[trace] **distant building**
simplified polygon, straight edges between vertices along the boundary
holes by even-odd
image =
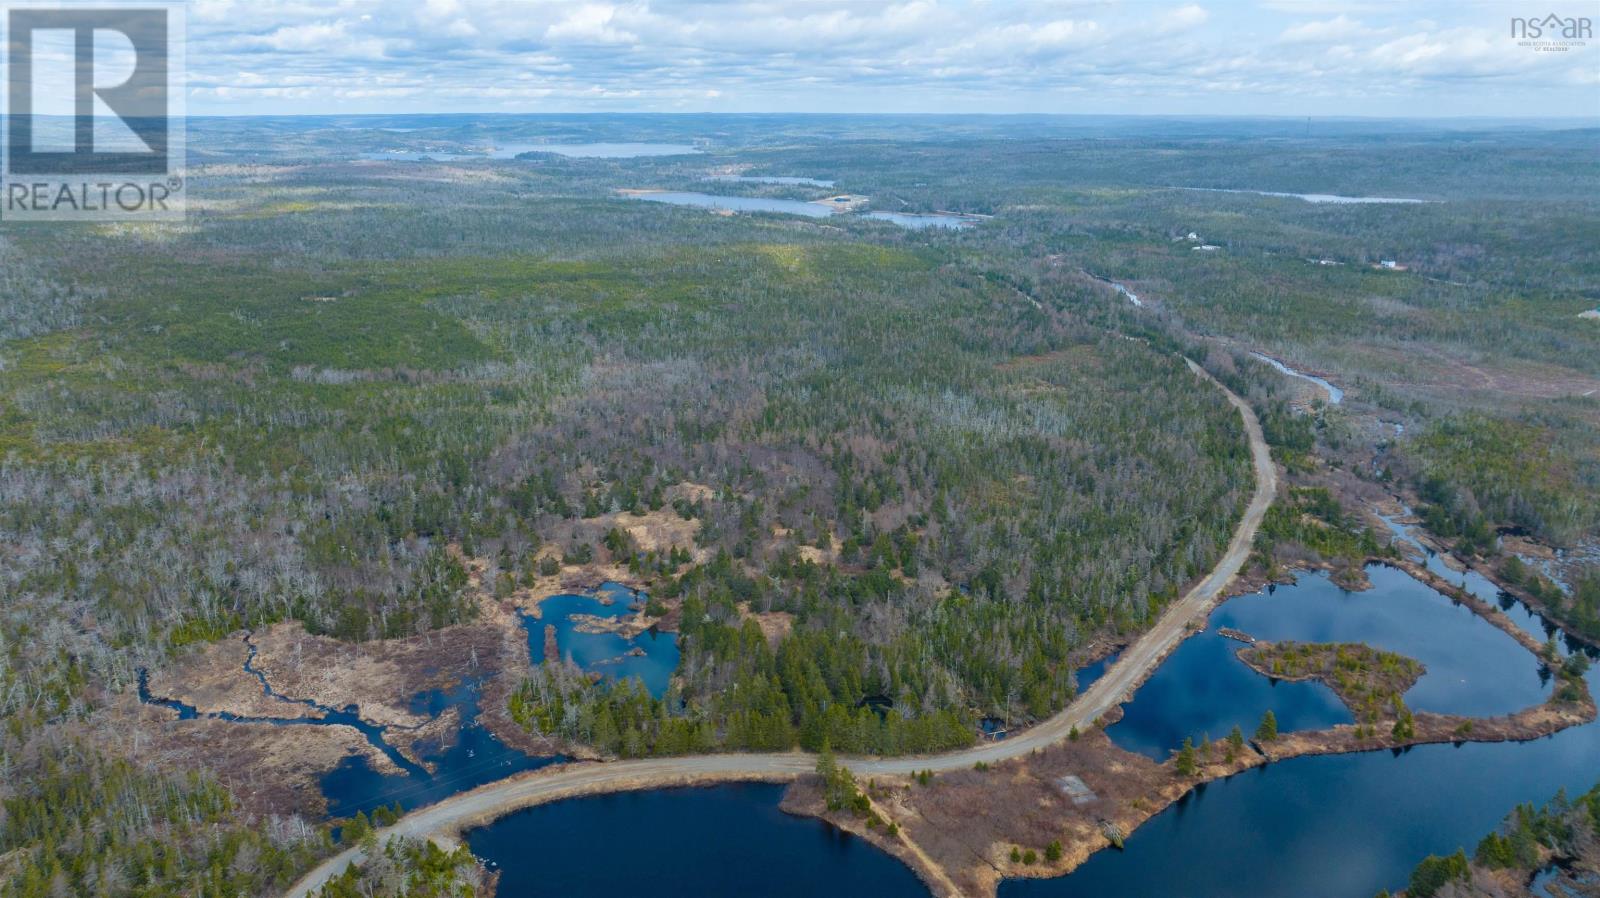
[[[1192,247],[1192,251],[1205,251],[1207,252],[1219,250],[1221,247],[1217,245],[1203,244],[1198,246]]]
[[[1393,270],[1399,267],[1395,260],[1380,260],[1380,267]]]

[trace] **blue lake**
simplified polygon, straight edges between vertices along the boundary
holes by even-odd
[[[1427,854],[1448,854],[1464,846],[1468,852],[1520,802],[1542,803],[1564,787],[1571,793],[1591,787],[1600,776],[1600,726],[1591,724],[1528,743],[1420,746],[1397,754],[1389,751],[1294,759],[1209,784],[1137,829],[1122,849],[1098,852],[1068,877],[1052,880],[1007,880],[1000,889],[1001,898],[1062,898],[1172,895],[1187,898],[1350,898],[1403,887],[1412,868]],[[1600,689],[1600,676],[1590,673],[1590,689]]]
[[[1399,523],[1394,516],[1377,515],[1389,529],[1394,543],[1407,545],[1422,555],[1426,569],[1475,597],[1498,606],[1517,627],[1537,639],[1544,641],[1557,636],[1557,648],[1565,655],[1577,650],[1581,644],[1575,640],[1565,638],[1558,628],[1528,606],[1502,590],[1488,578],[1470,569],[1458,571],[1446,564],[1443,556],[1422,544],[1406,525]],[[1404,510],[1407,516],[1413,513],[1409,508]]]
[[[1224,738],[1235,724],[1250,736],[1267,709],[1272,709],[1283,731],[1313,729],[1353,721],[1331,690],[1319,683],[1276,681],[1256,674],[1235,657],[1242,644],[1218,634],[1226,626],[1268,641],[1360,642],[1416,658],[1428,671],[1404,697],[1412,709],[1483,717],[1509,713],[1544,701],[1552,686],[1543,665],[1505,633],[1399,570],[1375,565],[1366,569],[1374,588],[1354,594],[1337,587],[1325,573],[1301,574],[1293,586],[1273,587],[1229,600],[1213,613],[1208,630],[1185,641],[1124,706],[1124,718],[1106,731],[1116,744],[1128,750],[1163,760],[1187,738]]]
[[[572,615],[618,618],[631,614],[633,606],[646,600],[645,596],[619,584],[607,583],[595,595],[565,594],[550,597],[539,603],[540,618],[524,613],[523,621],[528,633],[530,656],[536,660],[544,658],[544,627],[551,624],[556,628],[556,643],[559,654],[582,669],[612,679],[632,677],[640,679],[651,694],[659,698],[665,693],[680,658],[676,634],[646,631],[631,639],[616,633],[583,633]]]
[[[906,866],[857,838],[817,820],[790,816],[777,809],[784,787],[764,784],[735,784],[710,787],[621,794],[566,801],[527,809],[466,834],[471,851],[502,873],[498,893],[508,898],[649,895],[653,898],[699,898],[706,895],[795,896],[868,895],[925,897],[928,893]],[[620,846],[614,855],[599,847]]]

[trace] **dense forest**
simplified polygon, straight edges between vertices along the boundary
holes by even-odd
[[[288,620],[350,643],[415,635],[471,621],[478,611],[464,559],[480,559],[492,589],[527,584],[560,560],[624,566],[677,615],[681,658],[670,690],[656,699],[629,682],[599,685],[560,663],[534,669],[509,700],[520,725],[619,755],[800,747],[848,752],[913,753],[970,742],[980,716],[1022,724],[1057,711],[1076,691],[1072,670],[1091,641],[1135,634],[1219,556],[1252,484],[1239,416],[1183,363],[1189,356],[1254,404],[1284,465],[1310,472],[1323,452],[1351,467],[1370,419],[1406,423],[1367,478],[1413,485],[1439,535],[1472,539],[1510,526],[1574,550],[1596,539],[1598,402],[1561,386],[1600,376],[1600,328],[1575,317],[1594,302],[1592,168],[1569,135],[1484,135],[1464,148],[1453,135],[1349,132],[1267,146],[1253,132],[1086,135],[1031,121],[1013,135],[973,121],[841,121],[824,137],[804,120],[723,124],[724,143],[699,156],[600,161],[543,156],[452,164],[366,161],[362,153],[468,140],[455,121],[410,136],[319,120],[198,123],[192,150],[197,204],[181,227],[0,228],[0,878],[8,894],[269,894],[334,845],[330,828],[280,809],[242,806],[209,770],[157,771],[108,728],[139,675],[236,631]],[[969,230],[908,231],[857,216],[719,215],[614,197],[619,187],[706,188],[703,176],[728,165],[753,173],[827,176],[880,209],[994,214]],[[1272,514],[1258,550],[1266,565],[1296,560],[1287,543],[1343,564],[1380,549],[1324,494],[1303,486]],[[334,887],[354,895],[408,880],[439,895],[489,889],[453,858],[399,842]],[[502,122],[503,138],[681,139],[682,119]],[[1346,407],[1294,412],[1290,385],[1248,354],[1255,347],[1319,368],[1351,389]],[[1439,200],[1384,211],[1172,186],[1385,193]],[[665,513],[695,524],[693,544],[641,547],[608,522]],[[1600,576],[1548,603],[1594,621]],[[813,199],[797,186],[718,183],[717,191]],[[1090,275],[1131,283],[1147,304],[1138,309]],[[785,615],[789,635],[771,640],[753,616]],[[1461,364],[1483,372],[1496,387],[1464,391]],[[1372,269],[1378,258],[1401,258],[1411,272]],[[1195,253],[1188,232],[1222,249]]]

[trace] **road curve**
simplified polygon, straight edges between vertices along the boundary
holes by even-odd
[[[1249,405],[1189,359],[1185,359],[1193,373],[1222,389],[1242,418],[1249,441],[1255,480],[1255,491],[1224,555],[1210,573],[1164,612],[1155,625],[1123,652],[1112,668],[1060,713],[1007,739],[944,754],[887,758],[842,758],[858,774],[905,774],[919,770],[945,771],[968,768],[980,761],[991,763],[1017,757],[1065,739],[1074,728],[1085,729],[1122,702],[1207,613],[1248,558],[1257,531],[1277,491],[1277,475],[1258,420]],[[413,811],[377,833],[379,844],[391,836],[453,838],[464,830],[526,807],[576,796],[723,781],[789,781],[814,770],[815,756],[800,752],[761,754],[726,754],[564,764],[524,773],[465,792]],[[289,889],[286,898],[307,898],[351,864],[363,861],[366,853],[358,847],[345,850],[320,864]]]

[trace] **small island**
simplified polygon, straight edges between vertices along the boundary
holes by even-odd
[[[1259,673],[1275,679],[1294,681],[1316,680],[1329,686],[1359,720],[1369,723],[1406,714],[1402,697],[1426,672],[1424,664],[1405,656],[1356,643],[1316,643],[1255,641],[1237,652],[1241,661]]]

